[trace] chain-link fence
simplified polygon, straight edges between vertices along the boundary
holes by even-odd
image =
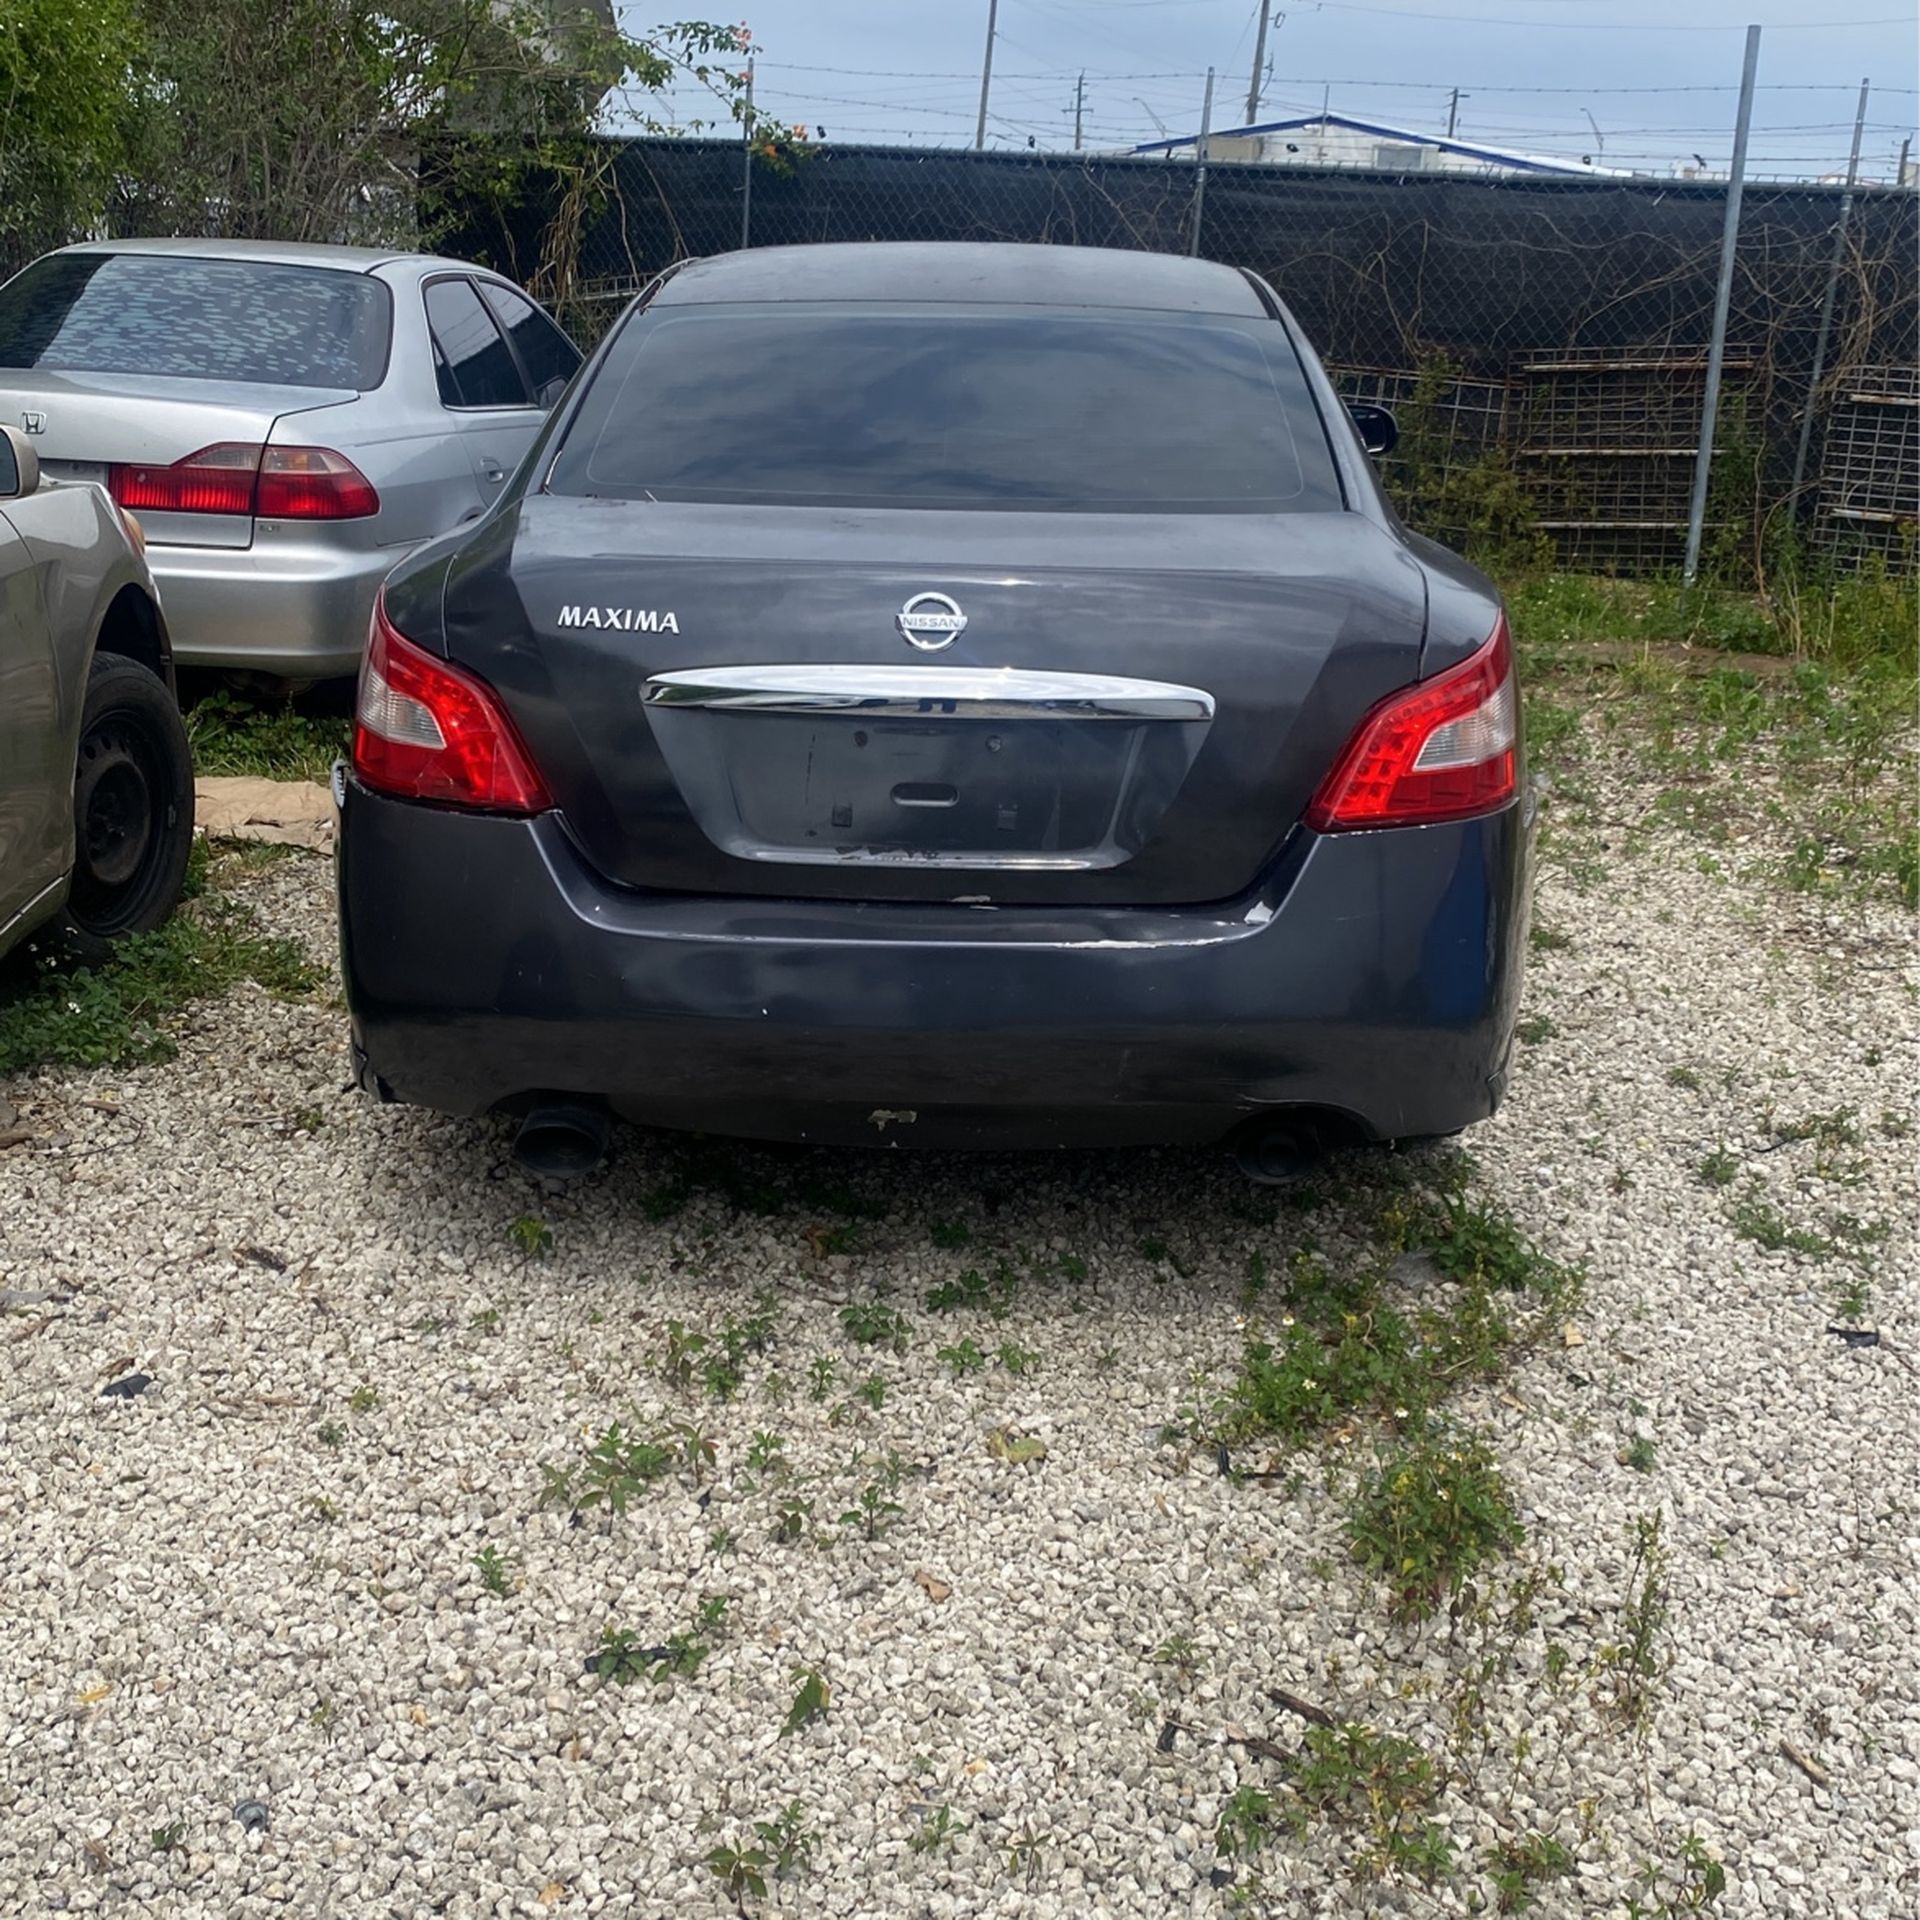
[[[1523,544],[1572,564],[1629,572],[1666,572],[1681,560],[1725,213],[1725,185],[1684,181],[1384,174],[1214,163],[1202,172],[1192,161],[829,146],[768,164],[731,143],[652,139],[602,143],[597,164],[528,192],[508,212],[469,210],[452,242],[537,286],[583,336],[595,336],[646,281],[675,260],[742,246],[853,240],[1002,240],[1185,251],[1256,270],[1280,291],[1346,391],[1395,406],[1404,442],[1386,477],[1424,527],[1483,550]],[[1920,500],[1920,403],[1911,374],[1920,338],[1915,269],[1920,194],[1887,188],[1857,191],[1840,245],[1841,190],[1808,184],[1749,185],[1738,238],[1707,553],[1725,573],[1750,573],[1787,529],[1839,560],[1911,565]],[[1793,448],[1808,404],[1815,410],[1814,457],[1797,500],[1790,499]],[[1834,317],[1819,394],[1810,394],[1823,301],[1832,284]]]

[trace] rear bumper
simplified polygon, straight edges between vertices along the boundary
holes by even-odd
[[[580,860],[557,817],[512,822],[389,801],[336,774],[342,817],[337,851],[343,968],[363,1081],[386,1096],[458,1114],[524,1108],[544,1096],[587,1097],[641,1122],[771,1138],[888,1145],[1091,1145],[1215,1139],[1253,1113],[1298,1105],[1338,1111],[1376,1139],[1450,1132],[1490,1114],[1501,1095],[1520,986],[1531,835],[1531,806],[1445,827],[1295,838],[1261,890],[1234,903],[1179,910],[1004,909],[636,894],[604,885]]]
[[[254,671],[279,678],[307,680],[350,676],[358,672],[376,596],[387,573],[404,555],[406,548],[340,549],[317,543],[257,543],[249,550],[150,545],[147,558],[160,588],[177,665]]]

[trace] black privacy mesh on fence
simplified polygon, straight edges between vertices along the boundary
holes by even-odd
[[[652,139],[604,143],[589,196],[533,191],[507,214],[470,209],[452,243],[538,286],[583,336],[596,335],[662,266],[749,245],[858,240],[999,240],[1191,251],[1255,270],[1277,287],[1346,391],[1395,404],[1408,438],[1387,477],[1428,528],[1487,547],[1521,543],[1579,564],[1640,573],[1679,563],[1727,200],[1723,185],[1690,182],[1398,175],[1231,164],[1198,169],[1189,161],[825,146],[778,165],[756,160],[748,196],[743,151],[734,143]],[[1832,187],[1762,183],[1747,187],[1735,264],[1708,549],[1727,567],[1748,566],[1782,518],[1827,285],[1835,294],[1811,463],[1798,496],[1808,535],[1838,556],[1910,564],[1920,488],[1913,365],[1920,346],[1915,266],[1920,195],[1880,188],[1855,194],[1843,244],[1835,245],[1843,195]]]

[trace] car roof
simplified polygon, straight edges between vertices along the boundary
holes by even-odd
[[[442,270],[476,271],[465,262],[398,249],[310,243],[192,237],[87,241],[58,250],[70,254],[142,254],[179,256],[211,260],[247,260],[273,264],[321,267],[367,272],[387,263],[416,263]]]
[[[867,301],[1127,309],[1262,316],[1268,311],[1252,283],[1236,269],[1186,257],[1126,250],[1015,243],[869,242],[770,247],[696,260],[673,274],[654,299],[655,306],[732,302]]]

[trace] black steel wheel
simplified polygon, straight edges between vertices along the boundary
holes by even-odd
[[[92,663],[81,724],[74,785],[75,859],[62,928],[68,945],[83,958],[102,958],[116,939],[163,925],[179,899],[191,845],[193,822],[192,757],[178,707],[160,678],[130,659],[103,653]]]

